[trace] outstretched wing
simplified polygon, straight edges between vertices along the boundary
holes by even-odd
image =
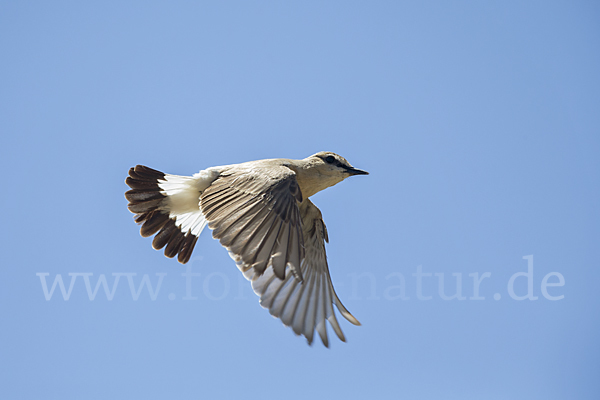
[[[302,232],[298,202],[302,201],[302,196],[293,171],[286,167],[269,165],[269,168],[255,168],[256,165],[246,167],[242,164],[221,170],[219,177],[201,194],[200,207],[213,233],[213,237],[220,240],[221,244],[227,248],[241,270],[252,280],[264,274],[268,267],[277,278],[285,279],[287,266],[298,280],[302,281],[300,267],[304,254]]]
[[[269,270],[259,277],[252,281],[253,290],[260,296],[260,304],[269,310],[272,315],[281,319],[286,326],[290,326],[297,335],[303,334],[311,345],[315,327],[324,345],[328,347],[326,320],[330,323],[340,340],[345,341],[345,337],[336,318],[333,308],[334,303],[341,314],[354,325],[360,325],[359,321],[344,307],[334,290],[329,272],[326,256],[325,243],[328,239],[327,231],[320,211],[310,200],[306,199],[300,206],[300,213],[302,221],[302,229],[305,248],[305,256],[301,268],[301,273],[304,278],[303,284],[288,274],[283,280],[279,279]]]

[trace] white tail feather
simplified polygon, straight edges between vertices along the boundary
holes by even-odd
[[[213,167],[199,172],[191,177],[166,174],[164,180],[159,180],[158,185],[161,190],[161,194],[166,195],[166,203],[161,207],[169,213],[170,218],[175,218],[175,225],[180,228],[183,233],[191,232],[194,236],[199,236],[207,223],[200,209],[200,197],[202,193],[219,175],[219,171]]]

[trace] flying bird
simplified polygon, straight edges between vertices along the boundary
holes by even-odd
[[[325,244],[328,240],[328,233],[320,211],[309,199],[313,195],[354,175],[368,175],[366,171],[354,168],[346,159],[332,152],[320,152],[302,160],[271,159],[207,168],[190,177],[166,174],[142,165],[131,168],[125,183],[132,189],[125,193],[129,210],[135,214],[135,221],[141,225],[140,234],[144,237],[155,235],[151,245],[157,250],[165,248],[164,255],[170,258],[177,256],[178,261],[184,264],[189,261],[197,239],[207,224],[212,231],[212,235],[225,247],[260,299],[260,304],[298,335],[303,334],[311,345],[315,328],[326,348],[329,344],[326,326],[327,319],[340,340],[346,341],[333,309],[334,303],[343,317],[356,326],[361,323],[344,307],[333,288],[326,258]]]

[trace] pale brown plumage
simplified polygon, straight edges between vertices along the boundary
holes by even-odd
[[[158,232],[152,245],[157,249],[166,246],[165,253],[169,258],[177,255],[180,262],[187,262],[202,228],[208,223],[215,237],[227,248],[238,267],[252,283],[253,290],[260,296],[260,303],[297,334],[303,334],[311,344],[315,328],[326,347],[328,340],[325,323],[327,319],[339,338],[346,341],[333,310],[333,303],[347,320],[356,325],[361,325],[341,303],[333,288],[326,259],[325,244],[329,237],[319,209],[308,198],[317,192],[335,184],[350,176],[367,173],[352,167],[343,157],[329,152],[321,152],[302,160],[273,159],[256,161],[207,169],[191,177],[168,175],[142,166],[132,167],[127,183],[133,189],[126,193],[130,210],[137,214],[135,222],[142,223],[141,233],[144,237]]]

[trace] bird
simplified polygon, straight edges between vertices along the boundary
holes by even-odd
[[[157,250],[164,248],[164,255],[185,264],[189,261],[198,237],[207,225],[212,231],[212,236],[220,241],[259,297],[260,305],[293,330],[296,335],[303,335],[311,346],[316,329],[324,346],[329,347],[326,320],[342,342],[347,341],[334,313],[333,304],[347,321],[357,326],[361,324],[344,306],[335,292],[329,272],[324,242],[329,242],[328,233],[320,211],[309,198],[319,192],[355,175],[369,175],[366,171],[354,168],[345,158],[332,152],[322,151],[301,160],[283,159],[267,159],[207,168],[191,176],[172,175],[141,165],[130,168],[126,182],[130,189],[124,194],[136,223],[141,225],[140,232],[142,237],[154,236],[152,247]]]

